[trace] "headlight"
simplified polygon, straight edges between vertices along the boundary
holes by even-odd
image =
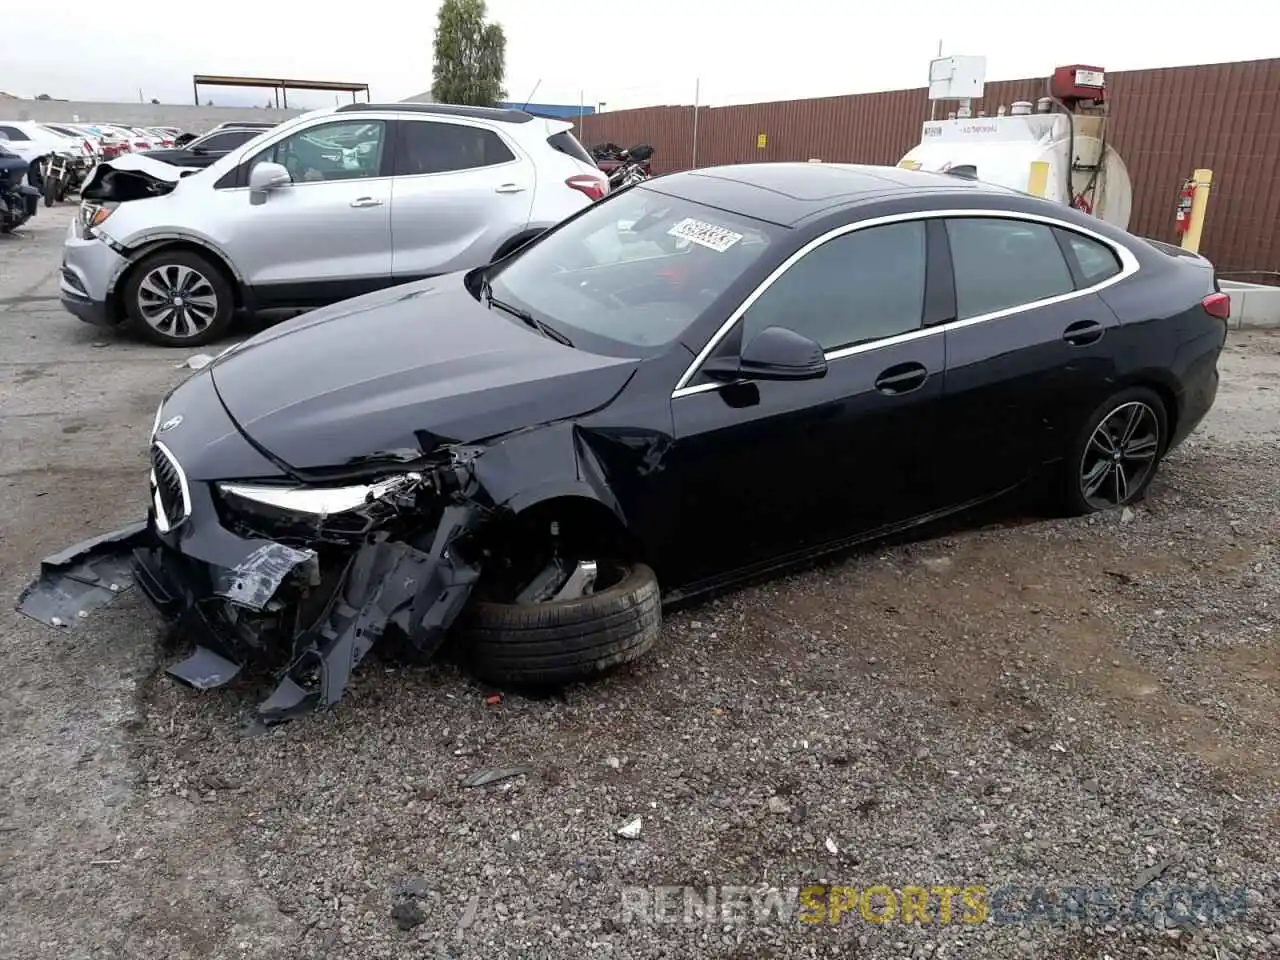
[[[337,487],[316,487],[223,483],[217,483],[217,490],[224,496],[243,499],[290,512],[320,516],[347,512],[405,489],[421,481],[421,474],[409,473],[382,480],[372,484]]]
[[[86,229],[91,229],[100,225],[114,213],[115,205],[98,204],[89,202],[83,202],[80,209],[79,216],[82,227]]]

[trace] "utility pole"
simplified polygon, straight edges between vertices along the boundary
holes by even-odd
[[[695,78],[695,91],[693,112],[692,151],[692,160],[691,167],[696,169],[698,160],[698,127],[700,92],[700,78]]]

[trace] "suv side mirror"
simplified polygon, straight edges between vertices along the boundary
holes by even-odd
[[[249,176],[250,201],[254,206],[265,202],[270,192],[292,183],[292,178],[288,170],[281,164],[265,161],[256,164],[251,170]]]
[[[725,357],[709,360],[701,369],[707,376],[717,381],[732,382],[740,379],[770,381],[819,379],[826,375],[827,367],[824,351],[820,345],[811,339],[784,327],[772,326],[761,331],[744,346],[739,357]]]

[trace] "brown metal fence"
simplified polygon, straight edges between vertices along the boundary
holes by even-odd
[[[1181,182],[1200,166],[1213,170],[1214,180],[1202,249],[1223,272],[1280,270],[1280,59],[1109,73],[1107,77],[1112,119],[1108,135],[1128,165],[1135,192],[1130,231],[1158,239],[1173,240],[1174,207]],[[919,139],[920,124],[930,116],[925,88],[868,94],[698,109],[696,161],[694,154],[694,109],[690,106],[660,106],[584,117],[579,136],[587,146],[608,141],[624,146],[645,142],[655,147],[653,167],[656,174],[724,163],[816,159],[894,165]],[[1045,95],[1043,78],[987,83],[983,101],[974,101],[973,110],[995,114],[998,105]],[[766,136],[764,148],[757,147],[759,134]]]

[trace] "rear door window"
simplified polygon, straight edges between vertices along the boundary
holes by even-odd
[[[418,120],[402,120],[399,124],[400,133],[397,146],[394,172],[396,176],[410,176],[461,171],[508,163],[516,159],[515,155],[498,134],[489,129],[445,122]]]
[[[1073,278],[1051,227],[1040,223],[1013,219],[969,217],[947,219],[946,224],[955,279],[958,319],[962,320],[1027,305],[1075,290]]]
[[[12,141],[29,141],[30,137],[18,128],[12,126],[0,125],[0,133],[4,134]]]

